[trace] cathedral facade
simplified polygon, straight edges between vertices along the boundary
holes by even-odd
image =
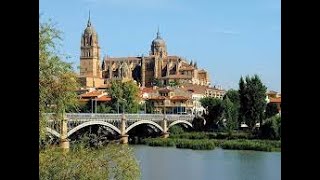
[[[80,72],[80,81],[83,87],[102,87],[114,80],[128,81],[133,80],[141,87],[149,87],[161,85],[166,86],[170,85],[171,83],[186,84],[192,84],[206,86],[210,86],[209,76],[208,72],[203,69],[199,69],[196,62],[189,62],[181,57],[177,56],[168,55],[166,43],[162,38],[158,29],[156,37],[151,44],[151,49],[148,56],[124,57],[104,57],[100,66],[100,48],[98,42],[98,36],[91,23],[89,15],[87,26],[82,35],[81,40]]]

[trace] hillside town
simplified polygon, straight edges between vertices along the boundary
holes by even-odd
[[[200,99],[206,97],[212,97],[222,99],[226,92],[220,85],[212,86],[209,77],[209,73],[205,69],[198,67],[197,62],[190,61],[176,55],[169,55],[166,43],[160,34],[159,29],[154,40],[151,42],[151,46],[149,56],[123,57],[111,57],[107,56],[103,57],[102,63],[100,63],[100,48],[98,40],[98,35],[93,26],[89,17],[86,27],[81,38],[81,45],[80,68],[79,80],[81,83],[81,89],[78,91],[80,102],[93,102],[98,105],[112,100],[107,90],[111,86],[110,83],[113,80],[118,80],[122,82],[133,81],[139,86],[140,94],[140,104],[144,104],[148,99],[154,107],[153,113],[182,114],[196,114],[200,115],[205,111],[206,107],[201,107]],[[266,94],[266,102],[276,103],[280,112],[281,95],[277,92],[271,91]]]

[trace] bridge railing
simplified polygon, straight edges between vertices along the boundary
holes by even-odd
[[[165,114],[167,115],[161,114],[124,114],[127,120],[128,121],[150,120],[153,121],[162,121],[165,116],[168,121],[184,120],[188,121],[192,121],[194,117],[194,115],[190,115],[170,114]],[[69,120],[74,121],[72,120],[79,121],[89,121],[93,120],[114,121],[120,121],[123,115],[123,114],[116,114],[96,113],[66,113],[66,118]],[[48,113],[46,114],[48,118],[48,119],[53,120],[53,113]]]

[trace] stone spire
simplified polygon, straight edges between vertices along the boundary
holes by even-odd
[[[161,38],[159,30],[159,26],[158,25],[157,33],[157,37],[158,39]]]
[[[88,20],[87,27],[91,27],[90,12],[90,9],[89,12],[89,16]]]

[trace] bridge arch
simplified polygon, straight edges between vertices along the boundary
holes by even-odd
[[[185,120],[179,120],[172,122],[168,127],[168,129],[177,124],[186,124],[193,128],[192,124],[189,122]]]
[[[84,123],[83,123],[77,126],[71,130],[67,133],[67,137],[68,137],[74,133],[82,128],[87,127],[85,126],[96,125],[101,125],[106,126],[114,130],[118,133],[121,134],[120,130],[115,126],[107,122],[101,121],[89,121]]]
[[[163,128],[158,124],[152,121],[148,120],[140,120],[142,121],[138,121],[129,126],[125,131],[126,134],[133,128],[139,125],[144,124],[149,124],[153,125],[159,129],[163,132]]]
[[[62,136],[56,131],[48,127],[46,127],[46,131],[59,138]]]

